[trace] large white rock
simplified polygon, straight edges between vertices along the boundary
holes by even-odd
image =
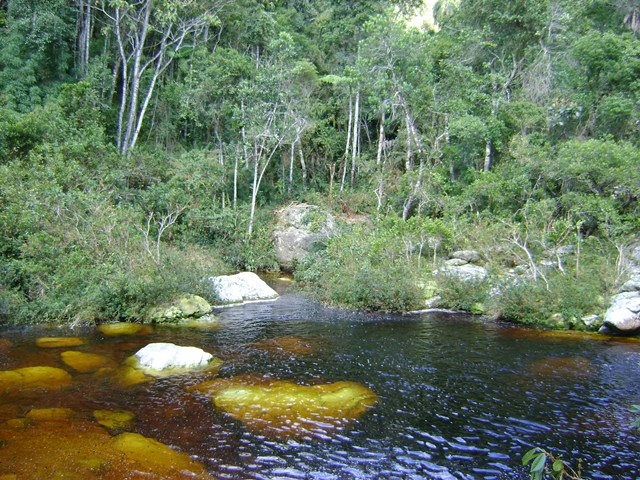
[[[334,217],[329,213],[314,205],[304,204],[293,204],[277,212],[277,225],[273,232],[274,242],[274,249],[277,260],[282,269],[290,271],[294,269],[296,263],[309,253],[314,251],[334,235],[337,229]]]
[[[279,297],[278,293],[270,287],[257,275],[251,272],[243,272],[233,275],[226,275],[214,277],[210,277],[210,281],[217,296],[223,304],[236,303],[241,303],[247,301],[269,300]]]
[[[174,368],[193,368],[205,366],[212,360],[213,356],[199,348],[178,346],[171,343],[151,343],[139,350],[135,355],[141,367],[156,370],[162,370]]]
[[[619,333],[626,334],[632,334],[640,331],[640,292],[623,292],[612,297],[611,304],[605,315],[603,329],[606,330],[612,330]]]
[[[462,265],[445,265],[434,273],[440,274],[459,279],[460,281],[467,282],[480,282],[486,280],[488,276],[488,273],[486,269],[482,267],[470,264],[466,264]]]

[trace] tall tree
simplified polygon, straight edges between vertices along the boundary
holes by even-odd
[[[226,0],[199,2],[188,0],[108,0],[103,10],[110,22],[117,46],[121,80],[120,95],[120,104],[117,129],[117,147],[121,153],[126,153],[135,147],[150,102],[159,79],[176,58],[180,51],[210,26],[217,23],[217,15]]]

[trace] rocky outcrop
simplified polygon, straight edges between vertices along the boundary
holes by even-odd
[[[188,318],[199,318],[211,312],[212,308],[210,304],[203,298],[199,296],[191,294],[184,294],[175,299],[171,304],[165,305],[152,309],[149,315],[150,319],[153,323],[175,323]]]
[[[278,293],[270,287],[254,273],[250,272],[243,272],[233,275],[226,275],[214,277],[210,277],[210,281],[215,293],[221,304],[227,304],[242,303],[248,301],[270,300],[279,297]]]
[[[305,255],[317,249],[336,232],[336,225],[334,217],[329,213],[314,205],[302,204],[293,204],[277,212],[277,225],[273,233],[275,254],[279,264],[283,270],[292,271],[296,263]]]
[[[446,263],[442,268],[433,273],[449,276],[464,282],[480,282],[486,280],[488,277],[488,271],[483,267],[470,264],[459,264],[457,262],[450,264]]]
[[[475,263],[481,261],[483,257],[481,253],[477,251],[473,250],[461,250],[453,252],[449,255],[450,259],[455,259],[464,261],[464,263]]]
[[[632,335],[640,333],[640,242],[631,246],[627,251],[625,258],[627,265],[628,276],[626,281],[619,290],[619,293],[613,296],[609,307],[605,315],[604,322],[600,333],[612,333],[626,335]]]

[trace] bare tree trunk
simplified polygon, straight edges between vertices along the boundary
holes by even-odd
[[[89,61],[89,50],[92,26],[91,5],[90,1],[86,0],[77,0],[78,14],[77,42],[78,54],[77,64],[78,72],[82,75],[86,74],[87,65]]]
[[[348,157],[351,139],[352,129],[353,105],[352,96],[350,93],[349,98],[349,107],[348,128],[346,144],[344,158],[344,167],[341,181],[340,192],[344,191],[344,185],[345,185]]]
[[[381,114],[381,118],[380,122],[379,131],[378,145],[376,165],[380,165],[382,160],[382,155],[384,146],[385,136],[385,111],[383,110]]]
[[[247,234],[251,236],[253,230],[253,226],[255,213],[256,202],[258,190],[258,167],[259,159],[255,157],[254,162],[254,168],[253,179],[251,200],[250,211],[250,215]]]
[[[238,174],[238,158],[239,154],[236,150],[236,154],[234,156],[234,162],[233,185],[233,206],[234,210],[237,209],[237,196]]]
[[[336,164],[332,162],[328,165],[330,176],[329,191],[329,195],[330,199],[332,197],[333,189],[334,178],[336,169]]]
[[[307,169],[303,151],[302,146],[300,146],[299,150],[299,154],[301,166],[303,183],[303,186],[306,190],[307,180]]]
[[[405,119],[407,140],[407,148],[405,166],[405,171],[410,171],[412,167],[412,160],[413,154],[412,145],[411,120],[410,116],[407,111],[405,115]]]
[[[355,181],[356,163],[359,151],[359,128],[360,120],[359,122],[360,93],[360,89],[358,88],[356,95],[353,128],[352,160],[351,171],[351,179],[350,184],[353,189]]]
[[[289,163],[289,178],[288,193],[291,194],[293,182],[293,169],[295,154],[295,146],[297,139],[291,143],[291,145]]]
[[[484,171],[487,172],[489,171],[491,166],[492,160],[492,142],[490,139],[486,141],[485,155],[484,162]]]
[[[138,117],[138,98],[140,86],[140,81],[143,73],[142,66],[142,56],[149,26],[149,22],[151,11],[152,0],[147,0],[143,8],[143,16],[141,28],[139,35],[135,35],[132,73],[131,78],[131,96],[129,102],[129,109],[126,128],[123,143],[123,147],[121,153],[125,153],[131,146],[131,140],[133,133],[133,129]]]

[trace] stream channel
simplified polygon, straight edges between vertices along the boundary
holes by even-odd
[[[127,388],[117,388],[70,370],[75,386],[62,392],[0,399],[0,414],[11,410],[22,414],[32,408],[68,407],[79,413],[100,409],[127,410],[136,414],[133,430],[196,457],[216,479],[522,479],[529,478],[521,463],[522,454],[534,446],[542,446],[575,466],[581,458],[585,479],[640,479],[640,433],[629,426],[635,418],[630,406],[640,403],[640,341],[582,335],[552,334],[459,314],[432,313],[408,316],[361,313],[323,307],[280,284],[274,285],[283,295],[277,301],[249,304],[216,310],[220,322],[216,328],[200,329],[158,326],[145,336],[107,338],[91,327],[72,329],[36,327],[0,330],[6,348],[0,350],[0,371],[40,364],[63,368],[59,350],[36,348],[34,339],[44,336],[82,336],[86,342],[77,350],[102,354],[120,362],[150,342],[166,342],[200,347],[225,361],[218,376],[227,377],[250,373],[307,384],[356,381],[378,394],[379,402],[354,423],[325,435],[280,438],[249,431],[246,426],[186,391],[184,387],[202,380],[194,376],[171,377]],[[299,336],[309,348],[299,354],[261,348],[265,340]],[[51,462],[65,462],[53,452]],[[0,475],[2,471],[3,449],[0,444]]]

